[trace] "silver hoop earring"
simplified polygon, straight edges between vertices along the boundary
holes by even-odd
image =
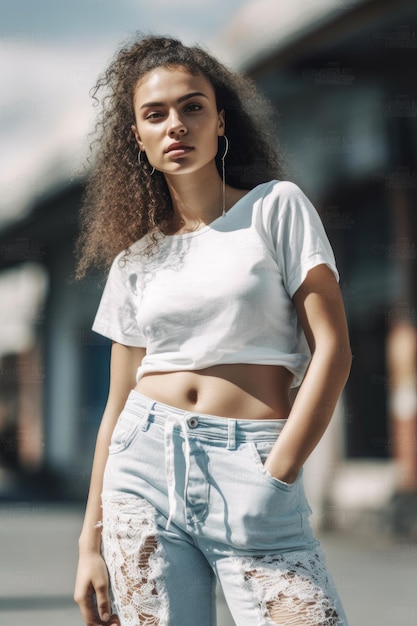
[[[137,158],[138,162],[138,163],[142,168],[142,164],[141,157],[142,151],[140,150],[139,150]],[[155,169],[153,166],[152,169],[150,173],[150,176],[154,175]],[[149,165],[149,162],[148,163]]]
[[[225,147],[224,152],[221,158],[222,168],[222,216],[225,216],[226,212],[226,193],[225,170],[225,158],[228,152],[229,147],[229,143],[228,138],[224,135],[223,135],[225,142]]]

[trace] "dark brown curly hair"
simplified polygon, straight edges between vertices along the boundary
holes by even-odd
[[[115,256],[149,232],[154,246],[172,217],[172,203],[163,173],[157,171],[151,176],[151,168],[144,154],[140,167],[138,163],[138,147],[130,127],[135,123],[133,98],[137,83],[147,73],[159,67],[182,66],[194,75],[201,74],[210,82],[214,89],[218,111],[224,110],[229,148],[226,159],[226,180],[229,185],[242,189],[250,189],[263,182],[282,177],[282,158],[276,147],[274,124],[276,114],[269,103],[257,90],[250,79],[231,71],[200,47],[187,47],[174,38],[137,35],[121,48],[92,91],[92,96],[98,105],[100,93],[102,108],[95,127],[95,138],[91,145],[94,164],[86,184],[81,212],[81,228],[76,247],[78,262],[75,277],[82,278],[90,267],[108,268]],[[224,147],[220,147],[216,163],[221,174],[221,157]]]

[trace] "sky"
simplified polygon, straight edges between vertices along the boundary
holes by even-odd
[[[100,72],[104,70],[119,45],[136,31],[175,35],[188,44],[200,43],[216,55],[216,41],[240,9],[252,0],[134,0],[0,0],[0,228],[28,211],[33,203],[59,181],[69,180],[80,175],[87,151],[89,132],[96,114],[89,92]]]

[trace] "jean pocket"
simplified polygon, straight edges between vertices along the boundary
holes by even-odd
[[[269,482],[283,491],[290,492],[295,488],[298,478],[292,483],[288,483],[275,477],[266,469],[264,464],[276,440],[272,441],[254,441],[248,442],[248,447],[252,459],[259,473]]]
[[[109,454],[116,454],[126,449],[131,443],[141,423],[141,417],[125,410],[123,410],[119,416],[112,434],[109,449]]]

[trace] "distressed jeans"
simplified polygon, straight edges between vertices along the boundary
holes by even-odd
[[[152,400],[132,390],[114,428],[104,477],[102,498],[103,512],[102,549],[109,572],[114,608],[124,626],[216,626],[215,591],[216,579],[220,584],[232,615],[237,626],[346,626],[347,622],[318,541],[314,536],[309,521],[310,509],[304,492],[301,471],[295,483],[287,484],[273,477],[264,467],[264,461],[285,424],[285,420],[239,420],[183,411]]]

